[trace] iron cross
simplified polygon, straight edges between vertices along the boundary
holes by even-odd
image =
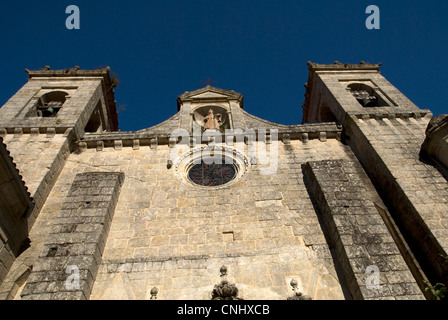
[[[212,83],[217,83],[217,81],[214,81],[209,78],[208,77],[206,81],[200,81],[201,84],[207,84],[208,86]]]

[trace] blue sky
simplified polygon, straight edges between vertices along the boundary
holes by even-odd
[[[244,95],[246,111],[265,119],[282,124],[299,124],[302,119],[301,105],[304,99],[304,87],[308,74],[306,62],[332,63],[336,60],[345,63],[357,63],[363,61],[374,63],[382,62],[381,73],[420,108],[433,110],[434,115],[448,112],[445,86],[448,82],[448,29],[447,25],[448,1],[369,1],[357,0],[321,1],[211,0],[119,1],[44,0],[40,1],[1,1],[0,36],[0,60],[3,77],[0,95],[1,106],[28,80],[24,69],[38,69],[48,65],[53,69],[64,69],[77,65],[86,70],[109,65],[121,80],[116,92],[120,129],[124,131],[143,129],[161,122],[177,112],[176,101],[178,95],[205,86],[200,82],[210,78],[218,82],[214,86],[239,92]],[[372,3],[380,8],[380,30],[369,30],[365,27],[366,7]],[[80,30],[69,30],[65,27],[66,7],[73,4],[80,8]]]

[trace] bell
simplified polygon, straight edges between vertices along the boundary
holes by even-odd
[[[373,107],[377,106],[377,101],[375,97],[374,98],[374,99],[369,98],[363,99],[358,99],[359,103],[364,107]]]
[[[54,111],[55,111],[52,107],[48,107],[48,108],[42,111],[42,116],[45,117],[52,117],[54,115]]]

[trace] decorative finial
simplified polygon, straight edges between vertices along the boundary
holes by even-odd
[[[238,298],[238,289],[235,284],[231,283],[224,278],[219,284],[215,285],[213,290],[212,293],[212,300],[243,300],[240,298]],[[220,269],[221,277],[223,277],[227,276],[227,267],[223,264]]]
[[[157,299],[157,295],[159,291],[157,287],[153,287],[150,292],[151,296],[151,298],[149,299],[153,300]]]
[[[238,297],[238,291],[239,291],[235,284],[229,282],[225,280],[222,280],[220,284],[216,285],[215,286],[212,292],[212,300],[242,300],[244,299]]]
[[[290,282],[291,287],[292,285],[292,290],[293,290],[295,294],[291,297],[288,297],[287,300],[312,300],[312,298],[306,295],[303,295],[298,289],[298,282],[296,279],[292,279]]]
[[[227,275],[227,268],[224,264],[220,269],[221,276],[220,274],[221,278],[222,277]]]
[[[298,281],[296,279],[292,279],[290,282],[290,286],[291,285],[293,289],[291,289],[295,292],[297,290],[298,286]]]

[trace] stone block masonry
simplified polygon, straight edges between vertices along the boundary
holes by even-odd
[[[322,65],[309,63],[310,72],[304,109],[304,122],[319,122],[329,114],[322,114],[323,106],[327,106],[331,113],[343,127],[343,140],[352,150],[366,171],[390,211],[391,216],[428,279],[434,284],[439,282],[448,283],[448,264],[444,261],[448,251],[448,234],[446,209],[448,204],[448,187],[446,178],[433,162],[423,157],[421,151],[425,150],[432,134],[430,121],[433,115],[429,110],[419,108],[381,75],[378,65],[362,63],[355,65],[346,64]],[[374,107],[364,107],[354,96],[353,85],[366,88],[385,103]],[[441,154],[437,155],[434,151],[427,150],[439,163]],[[438,148],[444,144],[441,138],[436,138]]]
[[[20,253],[27,241],[28,231],[27,222],[26,218],[34,207],[34,202],[30,195],[26,186],[20,175],[14,162],[0,136],[0,230],[0,283],[1,285],[15,259]]]
[[[447,221],[448,193],[448,183],[442,174],[432,165],[423,161],[420,157],[420,148],[425,138],[424,132],[428,122],[428,116],[418,120],[410,118],[406,120],[400,119],[368,119],[364,120],[354,117],[348,118],[352,121],[350,143],[354,152],[362,163],[385,202],[391,209],[391,213],[413,251],[420,264],[432,283],[448,283],[448,267],[444,259],[448,251],[448,226]]]
[[[124,177],[124,173],[98,172],[89,172],[77,174],[58,216],[55,221],[43,247],[42,251],[35,265],[21,294],[22,298],[30,300],[41,299],[89,299],[91,290],[96,277],[99,266],[120,190]]]
[[[50,192],[57,180],[61,172],[70,153],[69,146],[69,142],[64,134],[58,134],[48,137],[44,134],[23,134],[19,136],[15,136],[12,134],[7,134],[3,139],[16,163],[18,169],[24,180],[31,195],[35,201],[35,208],[27,218],[28,231],[30,231],[42,208],[45,203]]]
[[[304,173],[310,192],[313,196],[322,217],[329,242],[335,249],[338,261],[352,297],[356,299],[424,299],[423,295],[385,224],[376,208],[375,203],[383,206],[381,201],[369,179],[359,164],[351,161],[333,160],[308,162],[303,165]],[[377,269],[377,274],[368,272]]]
[[[0,133],[35,203],[33,210],[25,215],[23,234],[28,247],[18,255],[0,253],[0,260],[6,263],[0,270],[0,299],[151,299],[154,286],[158,289],[157,299],[211,299],[213,286],[221,282],[220,267],[226,265],[228,280],[236,285],[242,299],[286,299],[291,297],[291,279],[297,280],[297,289],[314,300],[341,299],[422,299],[427,293],[421,283],[445,282],[448,265],[442,260],[448,248],[447,217],[448,191],[446,178],[430,163],[422,160],[420,154],[431,113],[416,106],[380,75],[378,65],[363,63],[355,65],[346,64],[320,65],[309,63],[310,73],[306,86],[303,125],[281,125],[259,118],[243,110],[243,96],[238,93],[209,86],[180,95],[177,100],[177,113],[165,121],[152,127],[132,132],[118,131],[113,82],[108,69],[82,71],[78,67],[62,70],[42,69],[28,72],[31,79],[0,110]],[[177,139],[171,135],[176,128],[187,134],[190,150],[219,143],[200,138],[196,135],[208,126],[203,118],[211,107],[223,118],[219,128],[255,132],[258,139],[224,139],[226,157],[235,159],[238,174],[232,182],[215,188],[199,186],[188,179],[190,164],[188,160],[173,161]],[[378,107],[367,107],[355,97],[360,88],[378,99]],[[266,174],[266,148],[271,156],[275,154],[275,174]],[[60,105],[60,110],[50,118],[40,113],[48,103]],[[15,226],[8,235],[1,234],[2,241],[18,238]],[[0,222],[11,221],[2,210]],[[11,207],[11,196],[1,201]],[[21,212],[8,217],[24,217]]]
[[[292,292],[290,282],[293,277],[300,282],[300,289],[315,300],[345,299],[327,245],[312,204],[307,194],[299,164],[309,160],[320,160],[324,157],[338,159],[345,156],[345,151],[336,139],[328,139],[325,143],[311,138],[306,144],[292,139],[288,148],[279,147],[279,167],[276,175],[261,176],[255,164],[244,178],[227,188],[206,190],[179,181],[166,164],[170,149],[165,144],[152,149],[148,145],[137,150],[125,146],[120,150],[105,147],[101,152],[90,148],[80,154],[72,154],[56,186],[59,190],[78,173],[96,170],[119,170],[125,173],[126,179],[122,187],[99,270],[90,299],[150,299],[150,291],[154,286],[159,289],[158,299],[209,299],[214,285],[220,283],[219,268],[225,264],[229,270],[230,280],[238,286],[240,296],[246,300],[257,299],[286,299]],[[49,201],[56,201],[56,193],[52,193]],[[321,152],[315,151],[319,146]]]

